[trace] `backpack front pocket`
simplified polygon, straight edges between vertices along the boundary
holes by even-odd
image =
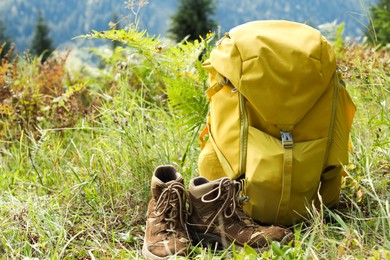
[[[321,176],[327,142],[327,138],[320,139],[302,142],[295,142],[292,149],[293,157],[291,182],[287,183],[283,182],[285,149],[282,145],[281,141],[253,127],[249,127],[248,138],[247,167],[246,165],[246,195],[249,196],[249,201],[244,207],[249,214],[255,219],[263,223],[276,224],[291,225],[294,220],[300,219],[300,214],[305,215],[306,210],[305,206],[313,199],[317,191]],[[289,190],[287,205],[280,205],[282,194]],[[278,215],[280,208],[287,208],[287,214]]]

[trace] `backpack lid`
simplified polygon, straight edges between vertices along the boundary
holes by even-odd
[[[328,86],[331,80],[336,67],[333,49],[329,42],[324,38],[318,30],[303,24],[280,20],[274,21],[254,21],[233,28],[218,44],[217,48],[211,52],[209,60],[205,62],[205,67],[211,73],[216,72],[227,78],[236,89],[241,92],[263,118],[266,122],[276,125],[296,125],[313,106]]]

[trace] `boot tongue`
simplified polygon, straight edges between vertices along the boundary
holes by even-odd
[[[218,193],[218,189],[216,189],[219,185],[219,180],[213,180],[215,181],[211,181],[203,183],[199,185],[193,184],[192,188],[191,193],[194,197],[198,199],[200,198],[214,189],[216,190],[206,196],[206,199],[212,199],[216,197]]]
[[[167,182],[163,182],[159,179],[155,177],[152,178],[151,188],[151,192],[153,197],[159,198],[163,190],[173,183],[177,183],[178,182],[182,184],[184,183],[183,179],[181,177],[176,180],[172,180]]]

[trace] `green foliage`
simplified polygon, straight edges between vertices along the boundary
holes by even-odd
[[[334,48],[337,53],[339,53],[344,44],[344,40],[343,36],[345,25],[345,23],[341,23],[337,26],[336,31],[334,43]]]
[[[210,48],[208,44],[212,38],[212,34],[206,40],[196,41],[193,43],[181,43],[176,46],[170,46],[157,38],[148,36],[146,31],[138,31],[133,27],[126,30],[112,30],[101,32],[94,31],[90,34],[82,37],[92,38],[107,39],[114,41],[118,41],[130,48],[126,49],[121,49],[117,51],[120,56],[116,55],[112,56],[117,58],[109,63],[114,64],[111,68],[123,67],[122,72],[131,77],[130,87],[135,85],[138,90],[140,83],[146,87],[146,91],[142,88],[145,100],[159,104],[164,107],[167,103],[169,109],[178,119],[178,124],[187,126],[191,130],[195,129],[199,130],[200,125],[204,122],[207,112],[207,99],[203,94],[207,87],[207,76],[205,72],[201,67],[201,62],[198,58],[206,51]],[[131,67],[130,71],[127,69]]]
[[[189,41],[193,41],[202,37],[206,37],[207,34],[215,30],[216,25],[215,21],[211,18],[214,13],[214,1],[206,0],[181,0],[179,3],[178,8],[176,12],[171,18],[171,25],[169,29],[169,32],[172,38],[173,39],[178,42],[182,41],[184,39],[188,39]]]
[[[50,30],[44,19],[43,15],[40,11],[35,27],[34,35],[31,44],[31,50],[33,54],[38,55],[42,55],[42,62],[46,61],[46,60],[50,55],[53,51],[54,49],[52,46],[53,42],[49,35]]]
[[[0,70],[0,137],[2,143],[11,142],[20,138],[22,133],[26,133],[36,140],[40,135],[40,129],[71,127],[75,125],[79,119],[93,112],[91,105],[91,99],[88,88],[84,83],[68,81],[68,75],[65,69],[65,65],[68,54],[64,53],[62,56],[52,57],[42,64],[37,57],[30,60],[30,57],[20,60],[10,61],[6,59],[2,59]]]
[[[379,0],[376,6],[371,6],[370,11],[371,18],[369,27],[366,29],[365,34],[369,42],[376,44],[380,44],[384,46],[390,43],[390,0]]]
[[[12,186],[12,193],[2,193],[0,219],[13,219],[0,226],[0,253],[14,259],[18,256],[60,258],[86,258],[92,255],[97,258],[137,258],[136,248],[140,248],[144,222],[144,212],[149,196],[149,184],[154,168],[161,164],[175,164],[188,180],[196,172],[196,155],[199,151],[193,139],[197,134],[190,126],[181,124],[181,118],[176,117],[180,110],[170,105],[165,83],[166,78],[184,76],[187,70],[193,69],[185,87],[199,88],[196,95],[203,96],[204,86],[188,82],[198,77],[204,83],[206,75],[197,73],[192,64],[199,64],[197,53],[205,48],[204,44],[186,45],[183,49],[173,46],[165,46],[157,39],[148,37],[143,31],[121,31],[94,32],[91,38],[115,38],[128,45],[127,49],[118,47],[111,56],[105,56],[97,50],[93,50],[105,64],[94,79],[90,76],[72,80],[74,92],[81,83],[95,87],[88,89],[91,96],[102,96],[105,102],[97,104],[99,113],[92,117],[84,117],[70,127],[60,127],[41,126],[37,139],[32,139],[22,133],[18,139],[10,139],[7,146],[3,148],[0,167],[1,189],[5,190]],[[69,91],[50,100],[52,104],[65,102],[71,95]],[[38,72],[39,63],[31,63],[31,69]],[[16,74],[23,69],[14,66]],[[182,57],[194,57],[189,60]],[[45,206],[45,210],[38,209]]]

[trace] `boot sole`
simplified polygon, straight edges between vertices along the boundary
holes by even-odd
[[[207,233],[198,232],[194,230],[195,229],[189,227],[188,230],[194,245],[201,245],[204,247],[208,247],[206,246],[211,245],[216,249],[220,250],[228,248],[231,243],[230,241],[226,240],[224,244],[224,242],[220,235]]]
[[[227,249],[231,244],[233,242],[231,242],[227,240],[223,241],[222,237],[220,235],[200,232],[198,232],[189,226],[188,228],[189,234],[190,235],[194,245],[199,244],[197,245],[202,245],[203,247],[207,247],[208,245],[212,245],[214,249],[215,248],[219,250]],[[291,233],[287,235],[280,241],[278,241],[281,246],[286,245],[292,241],[292,246],[294,246],[294,235],[295,234]],[[267,244],[262,247],[254,248],[252,249],[254,249],[260,253],[261,253],[270,249],[272,245],[268,244]],[[241,247],[243,246],[239,244],[238,244],[235,245]]]
[[[145,241],[142,249],[142,255],[143,255],[145,259],[152,260],[164,260],[169,259],[169,256],[165,257],[160,257],[153,254],[148,250],[146,242]]]

